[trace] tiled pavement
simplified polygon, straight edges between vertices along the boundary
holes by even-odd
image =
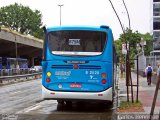
[[[148,86],[146,78],[139,76],[139,99],[143,105],[144,110],[145,111],[140,114],[150,114],[152,103],[155,91],[156,86],[155,84],[151,84],[151,86]],[[122,101],[126,101],[127,97],[126,91],[125,78],[120,78],[119,81],[119,104]],[[154,109],[154,114],[159,114],[160,110],[160,89],[159,89],[157,98],[156,102],[155,111]],[[137,77],[135,76],[138,76],[134,73],[132,73],[132,76],[133,84],[136,84],[137,82]],[[136,94],[136,87],[133,87],[134,91],[135,96]],[[136,97],[133,98],[136,99]]]

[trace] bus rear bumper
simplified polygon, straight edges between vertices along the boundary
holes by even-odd
[[[57,91],[53,91],[46,89],[43,85],[42,88],[42,98],[45,99],[52,99],[56,100],[61,99],[66,100],[64,99],[68,100],[66,99],[81,100],[103,100],[112,101],[112,87],[104,91],[100,92],[69,92]]]

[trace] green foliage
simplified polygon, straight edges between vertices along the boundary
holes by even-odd
[[[131,30],[127,29],[126,32],[125,36],[124,34],[121,34],[119,40],[117,40],[114,42],[115,44],[116,49],[118,56],[120,59],[120,61],[124,61],[124,55],[122,53],[122,44],[127,42],[128,44],[129,42],[130,47],[129,56],[130,54],[130,59],[134,59],[134,58],[138,52],[137,49],[137,44],[139,44],[141,40],[142,37],[146,42],[146,45],[144,47],[144,51],[145,55],[149,55],[151,50],[152,50],[152,37],[149,33],[143,34],[139,33],[138,31],[134,32]],[[140,52],[143,50],[141,49],[139,52]]]
[[[149,56],[151,51],[153,50],[153,45],[152,36],[148,33],[144,34],[141,34],[145,41],[146,41],[146,45],[144,47],[144,52],[146,56]]]
[[[3,26],[8,27],[14,30],[23,34],[29,34],[39,38],[42,38],[43,36],[43,31],[40,27],[42,26],[41,18],[42,16],[40,12],[41,11],[35,10],[36,11],[31,10],[28,6],[23,6],[16,3],[15,4],[3,7],[0,8],[0,22]]]
[[[116,50],[117,56],[117,58],[121,58],[125,56],[122,55],[122,41],[120,40],[115,40],[114,42]],[[120,61],[121,61],[121,60],[120,59]]]

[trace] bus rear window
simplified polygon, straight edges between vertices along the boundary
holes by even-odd
[[[107,38],[106,36],[106,32],[96,31],[78,30],[63,30],[61,31],[54,31],[49,33],[48,40],[48,45],[50,50],[51,50],[53,54],[60,55],[88,55],[86,56],[93,55],[98,55],[102,54],[103,50],[104,49]]]

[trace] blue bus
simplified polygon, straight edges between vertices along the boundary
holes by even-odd
[[[43,57],[42,66],[43,70],[42,75],[42,97],[45,99],[53,99],[58,101],[59,103],[76,100],[93,100],[105,102],[106,101],[113,101],[114,79],[114,72],[116,64],[114,64],[116,60],[115,57],[115,51],[113,41],[112,29],[107,26],[93,27],[83,27],[75,26],[67,27],[59,26],[61,27],[44,28],[45,34]]]

